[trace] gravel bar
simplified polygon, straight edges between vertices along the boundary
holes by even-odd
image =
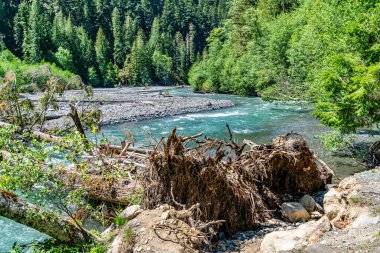
[[[49,121],[46,128],[49,129],[58,127],[64,122],[68,122],[66,115],[70,112],[69,101],[84,101],[79,104],[79,109],[94,108],[99,108],[102,112],[101,125],[117,124],[127,122],[146,120],[157,118],[168,117],[177,115],[222,109],[234,106],[232,102],[228,100],[220,100],[196,97],[171,96],[165,95],[164,91],[173,89],[173,87],[148,87],[146,88],[122,88],[94,89],[94,95],[90,100],[84,97],[82,91],[66,91],[62,97],[58,98],[59,110],[56,111],[52,109],[48,111],[47,116],[52,117],[57,117],[62,116],[62,118]],[[42,93],[35,93],[33,94],[23,94],[23,96],[28,98],[35,102],[42,96]]]

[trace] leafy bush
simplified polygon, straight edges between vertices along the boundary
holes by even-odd
[[[68,89],[78,89],[82,86],[82,82],[80,77],[68,71],[63,70],[54,64],[47,63],[43,62],[36,64],[28,64],[22,61],[16,57],[8,50],[3,50],[0,54],[0,74],[2,78],[7,72],[11,71],[15,73],[17,77],[17,85],[21,86],[21,92],[31,92],[44,91],[46,87],[45,86],[48,80],[52,77],[57,77],[63,81]]]

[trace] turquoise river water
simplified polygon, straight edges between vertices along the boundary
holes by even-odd
[[[236,96],[232,95],[212,94],[194,94],[188,89],[171,90],[172,95],[209,97],[214,98],[231,100],[235,103],[234,107],[221,110],[190,114],[171,117],[103,127],[102,131],[112,142],[119,143],[128,133],[132,133],[136,145],[145,147],[151,145],[162,136],[167,136],[175,126],[180,134],[193,135],[202,132],[210,137],[220,139],[227,139],[228,136],[225,125],[229,124],[237,140],[249,139],[259,143],[269,142],[276,136],[292,131],[304,135],[312,147],[335,171],[339,179],[364,169],[351,158],[333,157],[330,153],[322,151],[320,142],[316,135],[330,131],[325,127],[321,126],[312,114],[310,108],[304,105],[292,103],[284,103],[266,102],[258,98]],[[23,245],[36,241],[45,240],[47,236],[27,227],[16,223],[0,216],[0,253],[8,252],[16,242]]]

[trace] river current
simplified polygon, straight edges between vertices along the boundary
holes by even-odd
[[[304,135],[310,145],[335,171],[339,178],[351,175],[364,169],[354,159],[345,157],[335,157],[321,149],[320,139],[316,138],[317,135],[328,132],[330,129],[322,126],[311,113],[312,109],[305,104],[293,103],[266,102],[259,98],[217,94],[193,94],[190,89],[171,90],[170,95],[196,96],[220,99],[227,99],[234,102],[235,106],[227,109],[197,113],[137,122],[128,123],[103,127],[102,131],[111,142],[119,143],[132,133],[135,145],[145,147],[153,144],[163,136],[167,136],[176,126],[178,134],[193,135],[201,132],[212,138],[223,139],[228,139],[228,135],[225,124],[229,124],[237,140],[249,139],[257,143],[269,142],[277,136],[291,131]],[[36,231],[0,216],[0,253],[9,252],[15,242],[24,245],[36,241],[45,240],[47,236]]]

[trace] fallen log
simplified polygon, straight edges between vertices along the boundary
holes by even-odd
[[[194,141],[193,145],[187,145],[189,138],[177,136],[175,129],[165,143],[156,147],[150,157],[150,168],[144,171],[143,182],[144,193],[143,204],[147,208],[152,209],[166,203],[181,209],[200,203],[200,220],[204,222],[220,220],[227,221],[220,229],[228,233],[255,229],[268,219],[273,217],[275,211],[279,209],[281,204],[286,201],[289,195],[296,197],[301,195],[314,193],[325,189],[327,183],[330,183],[333,175],[332,170],[325,164],[319,161],[301,136],[296,134],[286,134],[275,139],[272,144],[264,145],[252,145],[251,150],[241,152],[241,146],[235,143],[233,145],[209,139],[201,142]]]
[[[63,168],[57,168],[50,176],[51,179],[59,179],[65,187],[72,189],[81,189],[86,190],[90,199],[92,199],[123,205],[129,205],[132,200],[133,196],[141,187],[140,183],[130,178],[129,179],[86,174],[82,174],[73,169]],[[4,159],[12,159],[12,153],[4,150],[0,150],[0,162]],[[41,171],[47,168],[48,164],[41,164]]]
[[[99,240],[98,238],[82,228],[80,228],[70,221],[64,219],[51,212],[46,211],[18,198],[15,194],[5,191],[0,191],[0,215],[13,220],[17,222],[35,229],[52,237],[62,242],[70,244],[76,244]]]
[[[142,187],[139,182],[134,180],[122,178],[111,177],[107,177],[95,175],[84,175],[76,171],[68,169],[60,169],[54,174],[66,187],[76,189],[82,189],[88,192],[89,198],[102,201],[123,205],[130,205],[134,194]]]
[[[108,155],[114,154],[117,155],[121,155],[125,156],[125,154],[129,155],[133,155],[133,153],[136,153],[136,156],[140,154],[141,155],[148,155],[153,151],[149,150],[132,147],[127,147],[129,148],[125,149],[121,146],[117,146],[111,145],[105,144],[107,145],[100,145],[99,149],[103,154]],[[60,137],[38,131],[32,131],[33,135],[40,140],[48,142],[55,144],[59,146],[66,145],[67,147],[67,143],[64,143],[62,139]],[[0,127],[7,127],[16,126],[14,125],[3,122],[0,121]],[[122,153],[124,150],[124,154]],[[145,156],[142,157],[145,158]]]
[[[39,131],[34,130],[32,133],[37,139],[55,144],[60,146],[63,145],[62,139],[58,137],[53,135],[47,134]],[[0,121],[0,127],[14,127],[15,125],[10,124],[3,122]]]
[[[101,145],[99,148],[99,150],[103,152],[103,154],[111,154],[118,155],[122,154],[124,148],[121,146],[111,145],[105,144],[107,145]],[[129,152],[133,152],[138,154],[147,155],[151,154],[152,152],[151,150],[143,149],[132,147],[128,147],[124,152],[128,151]]]

